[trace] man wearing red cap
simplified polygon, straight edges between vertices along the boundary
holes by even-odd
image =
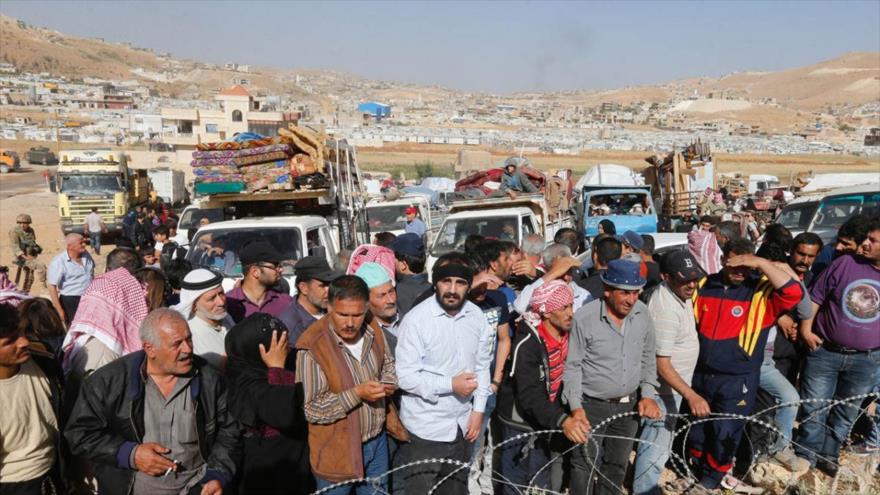
[[[406,217],[405,233],[414,233],[423,239],[427,232],[427,228],[425,224],[418,216],[418,210],[414,205],[406,208],[404,212]]]

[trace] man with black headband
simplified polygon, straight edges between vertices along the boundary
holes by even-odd
[[[432,458],[455,460],[464,463],[468,463],[471,444],[478,436],[487,399],[491,393],[489,368],[493,355],[491,330],[481,309],[466,299],[473,277],[473,271],[460,253],[450,253],[439,258],[432,272],[435,295],[418,304],[405,316],[398,333],[399,338],[396,353],[399,387],[403,392],[401,404],[401,419],[412,440],[403,447],[401,464]],[[455,476],[443,482],[444,493],[467,494],[467,470],[448,463],[431,463],[401,471],[406,493],[425,493],[455,470]]]

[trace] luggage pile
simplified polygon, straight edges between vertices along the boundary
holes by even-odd
[[[266,137],[252,133],[239,133],[233,140],[198,144],[191,162],[195,178],[195,190],[197,194],[206,194],[293,190],[303,188],[316,188],[327,184],[323,174],[324,149],[322,137],[292,124],[287,128],[279,128],[279,137]]]

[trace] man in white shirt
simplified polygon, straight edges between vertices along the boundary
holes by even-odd
[[[210,364],[222,370],[225,366],[226,357],[225,344],[225,338],[228,331],[234,324],[227,314],[225,294],[222,287],[223,278],[220,274],[204,268],[199,268],[191,271],[186,275],[181,283],[180,303],[171,308],[181,313],[187,320],[192,336],[194,354],[201,356]]]
[[[84,234],[88,236],[92,247],[96,255],[100,255],[101,241],[101,235],[105,232],[106,228],[101,215],[97,212],[98,208],[94,206],[84,220]]]
[[[473,271],[462,254],[453,252],[439,258],[431,275],[436,289],[434,296],[417,305],[405,316],[398,333],[399,338],[396,353],[399,388],[403,391],[401,403],[401,419],[412,439],[403,448],[401,464],[432,458],[455,460],[467,465],[472,446],[480,431],[487,400],[491,394],[489,369],[493,356],[493,333],[481,309],[466,299],[473,277]],[[440,486],[440,493],[466,495],[468,470],[449,463],[429,463],[404,471],[402,475],[406,493],[425,493],[450,475]]]

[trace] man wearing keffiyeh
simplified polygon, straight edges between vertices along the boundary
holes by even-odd
[[[588,425],[569,415],[559,399],[562,386],[562,378],[568,351],[569,332],[572,326],[574,293],[563,280],[553,280],[535,289],[527,311],[517,329],[512,355],[505,370],[506,377],[498,397],[498,414],[502,424],[502,436],[505,441],[530,431],[562,429],[566,436],[575,441],[585,440],[588,433]],[[562,457],[555,454],[565,451],[570,445],[563,436],[555,434],[533,436],[507,443],[501,453],[501,475],[510,482],[503,485],[504,493],[516,493],[514,488],[528,485],[559,492],[562,484]],[[557,458],[550,469],[542,469],[553,457]]]

